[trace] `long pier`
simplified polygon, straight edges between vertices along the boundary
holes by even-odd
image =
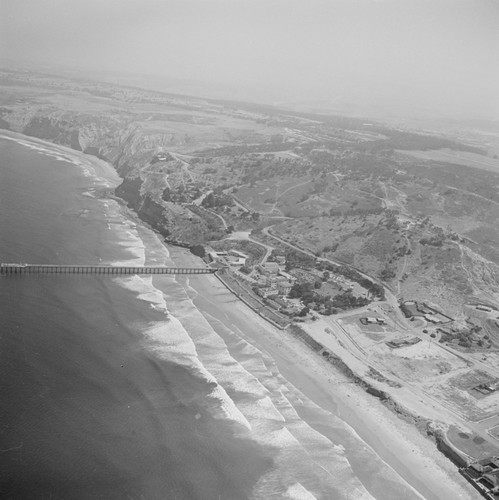
[[[88,274],[111,275],[176,275],[181,274],[185,275],[206,274],[214,274],[218,269],[210,268],[180,268],[174,267],[152,266],[137,267],[133,266],[117,266],[101,265],[97,266],[85,265],[50,265],[28,264],[22,264],[0,263],[0,275],[46,274]]]

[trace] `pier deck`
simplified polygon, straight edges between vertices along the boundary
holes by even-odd
[[[97,266],[87,265],[50,265],[28,264],[20,264],[0,263],[0,275],[7,275],[36,274],[86,274],[121,275],[171,275],[184,274],[188,275],[203,274],[214,274],[218,269],[208,268],[185,268],[154,266],[117,266],[101,265]]]

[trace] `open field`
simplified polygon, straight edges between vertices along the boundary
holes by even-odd
[[[448,162],[480,169],[487,170],[492,172],[499,173],[499,159],[493,158],[470,152],[456,151],[445,148],[446,149],[422,151],[396,151],[399,153],[410,155],[426,160]]]
[[[477,385],[491,380],[490,375],[478,370],[474,370],[461,373],[451,377],[444,382],[434,384],[425,388],[428,394],[441,398],[445,405],[455,412],[463,416],[467,420],[475,422],[488,418],[499,413],[499,394],[497,391],[485,397],[472,388]]]
[[[459,449],[471,457],[478,459],[486,458],[495,455],[497,452],[497,448],[489,443],[479,436],[472,433],[461,430],[455,426],[451,426],[447,434],[447,436],[451,443]]]

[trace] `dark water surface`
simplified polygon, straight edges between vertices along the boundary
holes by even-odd
[[[213,385],[194,375],[186,368],[160,359],[143,347],[141,328],[160,316],[145,302],[136,300],[136,294],[107,277],[64,275],[35,275],[18,277],[0,277],[0,497],[13,499],[124,498],[232,499],[247,498],[257,480],[272,463],[261,447],[249,441],[236,438],[229,422],[213,418],[207,410],[206,397]],[[12,141],[0,140],[0,261],[56,264],[95,264],[129,259],[131,255],[108,226],[104,204],[87,193],[95,182],[77,166],[31,150]]]

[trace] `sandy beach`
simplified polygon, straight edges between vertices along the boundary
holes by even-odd
[[[288,332],[279,330],[263,319],[233,295],[215,275],[198,276],[176,276],[176,281],[183,285],[194,305],[222,340],[228,339],[228,332],[234,332],[265,355],[273,375],[289,384],[321,410],[346,422],[363,441],[392,471],[393,481],[404,482],[413,493],[409,498],[425,498],[429,500],[466,499],[478,498],[478,494],[458,472],[457,468],[437,450],[435,443],[421,434],[415,426],[398,417],[377,399],[367,393],[344,374]],[[80,167],[88,166],[93,170],[92,174],[105,179],[111,185],[119,184],[119,178],[112,167],[98,159],[43,141],[28,139],[31,144],[35,143],[41,149],[48,145],[47,153],[53,155],[55,148],[64,160],[72,159]],[[378,499],[389,498],[383,495],[383,482],[378,480],[376,474],[354,456],[347,456],[353,470],[363,483]],[[183,248],[167,247],[170,257],[178,267],[195,267],[204,265],[203,261]],[[303,406],[300,416],[307,424],[334,443],[337,435],[314,419]],[[136,216],[123,207],[124,216],[134,219],[138,226],[143,226]],[[19,134],[8,133],[14,140],[27,139]],[[153,234],[147,228],[146,233]]]
[[[457,468],[437,450],[435,443],[421,434],[415,426],[398,417],[377,399],[370,395],[288,332],[278,330],[260,317],[228,291],[215,276],[202,277],[176,278],[189,284],[191,298],[216,331],[223,337],[223,329],[220,325],[238,332],[248,342],[270,356],[274,361],[280,373],[285,379],[322,409],[338,416],[349,424],[368,446],[372,448],[379,457],[424,498],[437,500],[477,498],[477,493],[458,472]],[[168,247],[171,257],[178,266],[202,266],[202,261],[184,249]],[[360,476],[362,471],[356,471]]]

